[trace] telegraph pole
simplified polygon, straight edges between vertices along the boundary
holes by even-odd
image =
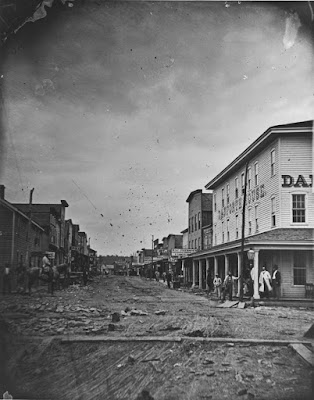
[[[248,167],[248,163],[247,161],[245,168],[245,174],[244,191],[243,196],[244,194],[242,209],[242,226],[241,247],[241,252],[240,273],[240,279],[239,277],[240,285],[240,291],[239,295],[240,301],[243,301],[243,283],[244,263],[244,249],[245,229],[245,209],[246,205],[247,185],[247,177]]]
[[[152,254],[151,258],[152,268],[152,275],[153,273],[153,259],[154,245],[154,237],[152,234]]]
[[[34,189],[33,187],[30,192],[29,201],[29,209],[28,216],[29,216],[27,228],[27,237],[26,235],[27,241],[26,260],[26,267],[29,267],[30,257],[29,258],[30,244],[30,234],[31,222],[32,204],[32,200]]]

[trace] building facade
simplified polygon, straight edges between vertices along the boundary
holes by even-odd
[[[250,269],[246,253],[251,248],[254,252],[253,269],[249,272],[254,282],[254,297],[259,299],[259,275],[264,265],[271,274],[274,266],[278,265],[282,276],[281,297],[299,298],[305,296],[305,283],[314,283],[314,204],[313,181],[313,122],[309,121],[298,123],[271,127],[265,132],[230,164],[206,185],[206,189],[213,191],[213,246],[209,251],[205,250],[193,258],[193,285],[197,284],[196,279],[197,270],[202,271],[204,264],[211,274],[218,273],[223,279],[230,269],[235,276],[239,274],[242,261],[241,250],[242,226],[244,226],[244,258],[243,263],[246,267],[244,273]]]
[[[0,273],[1,276],[7,263],[11,269],[11,283],[14,290],[16,288],[17,278],[17,270],[19,266],[41,266],[42,252],[48,239],[48,235],[44,228],[37,223],[25,213],[24,213],[5,199],[5,189],[4,185],[0,185]]]
[[[54,254],[54,263],[59,264],[63,263],[65,259],[65,243],[64,239],[65,225],[65,210],[68,206],[68,204],[65,200],[61,200],[59,204],[31,204],[31,212],[32,220],[44,228],[48,235],[43,245],[43,251],[48,251]],[[13,203],[14,206],[24,213],[27,213],[29,209],[29,204]]]
[[[204,246],[202,230],[204,226],[211,225],[212,221],[212,193],[202,193],[201,188],[190,193],[186,201],[188,204],[188,248],[193,249],[196,251],[202,250]]]

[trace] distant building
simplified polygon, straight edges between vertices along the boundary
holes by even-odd
[[[31,208],[32,210],[32,219],[38,224],[44,228],[48,235],[47,239],[43,245],[43,250],[54,253],[54,263],[59,264],[64,262],[66,254],[64,237],[65,233],[65,210],[68,206],[68,204],[65,200],[61,200],[60,204],[32,204]],[[14,203],[13,206],[17,208],[25,214],[28,213],[29,208],[29,204]]]
[[[204,240],[202,230],[204,226],[210,226],[212,223],[212,193],[203,193],[201,188],[190,193],[186,201],[188,204],[188,220],[189,224],[188,231],[188,247],[197,251],[204,249]]]
[[[189,248],[188,245],[189,240],[188,239],[188,228],[187,228],[182,231],[181,232],[182,236],[183,234],[182,241],[182,248],[185,249]]]

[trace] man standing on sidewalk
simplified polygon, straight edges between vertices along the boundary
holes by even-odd
[[[233,276],[231,271],[230,270],[228,274],[225,278],[224,283],[225,290],[224,291],[223,297],[223,300],[225,300],[226,293],[227,295],[228,293],[229,301],[232,301],[233,287],[234,280],[235,281],[237,280],[241,277],[237,277]]]
[[[221,293],[222,281],[218,274],[216,274],[213,282],[214,286],[214,292],[216,296],[217,296],[220,301],[221,299]]]
[[[277,299],[281,298],[280,297],[280,292],[281,276],[279,270],[278,272],[278,267],[279,266],[275,265],[274,266],[272,277],[272,284],[274,296]]]

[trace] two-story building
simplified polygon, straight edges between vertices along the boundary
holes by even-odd
[[[314,204],[313,181],[313,121],[297,123],[270,127],[232,162],[206,185],[206,189],[213,191],[213,247],[209,250],[204,250],[193,257],[193,283],[196,284],[196,271],[200,268],[200,264],[205,259],[206,265],[212,273],[218,273],[223,279],[230,269],[236,275],[240,274],[242,228],[244,219],[244,252],[246,260],[248,250],[254,250],[253,269],[251,275],[254,280],[254,297],[259,299],[259,275],[264,265],[271,274],[274,266],[278,265],[282,278],[281,293],[282,297],[305,297],[305,283],[314,283]],[[245,209],[243,204],[246,190]]]
[[[5,189],[4,185],[0,185],[0,275],[2,274],[6,263],[11,267],[13,290],[16,286],[17,268],[20,265],[27,266],[25,265],[40,266],[42,258],[42,252],[48,239],[48,235],[44,228],[37,223],[28,212],[23,212],[5,199]]]
[[[48,251],[54,254],[55,259],[54,260],[55,264],[59,264],[64,262],[65,253],[64,244],[65,218],[65,208],[68,207],[68,203],[64,200],[60,200],[60,204],[31,204],[32,214],[32,219],[37,223],[44,228],[48,235],[44,243],[43,248],[44,251]],[[29,204],[14,203],[13,205],[24,213],[27,213],[29,209]]]

